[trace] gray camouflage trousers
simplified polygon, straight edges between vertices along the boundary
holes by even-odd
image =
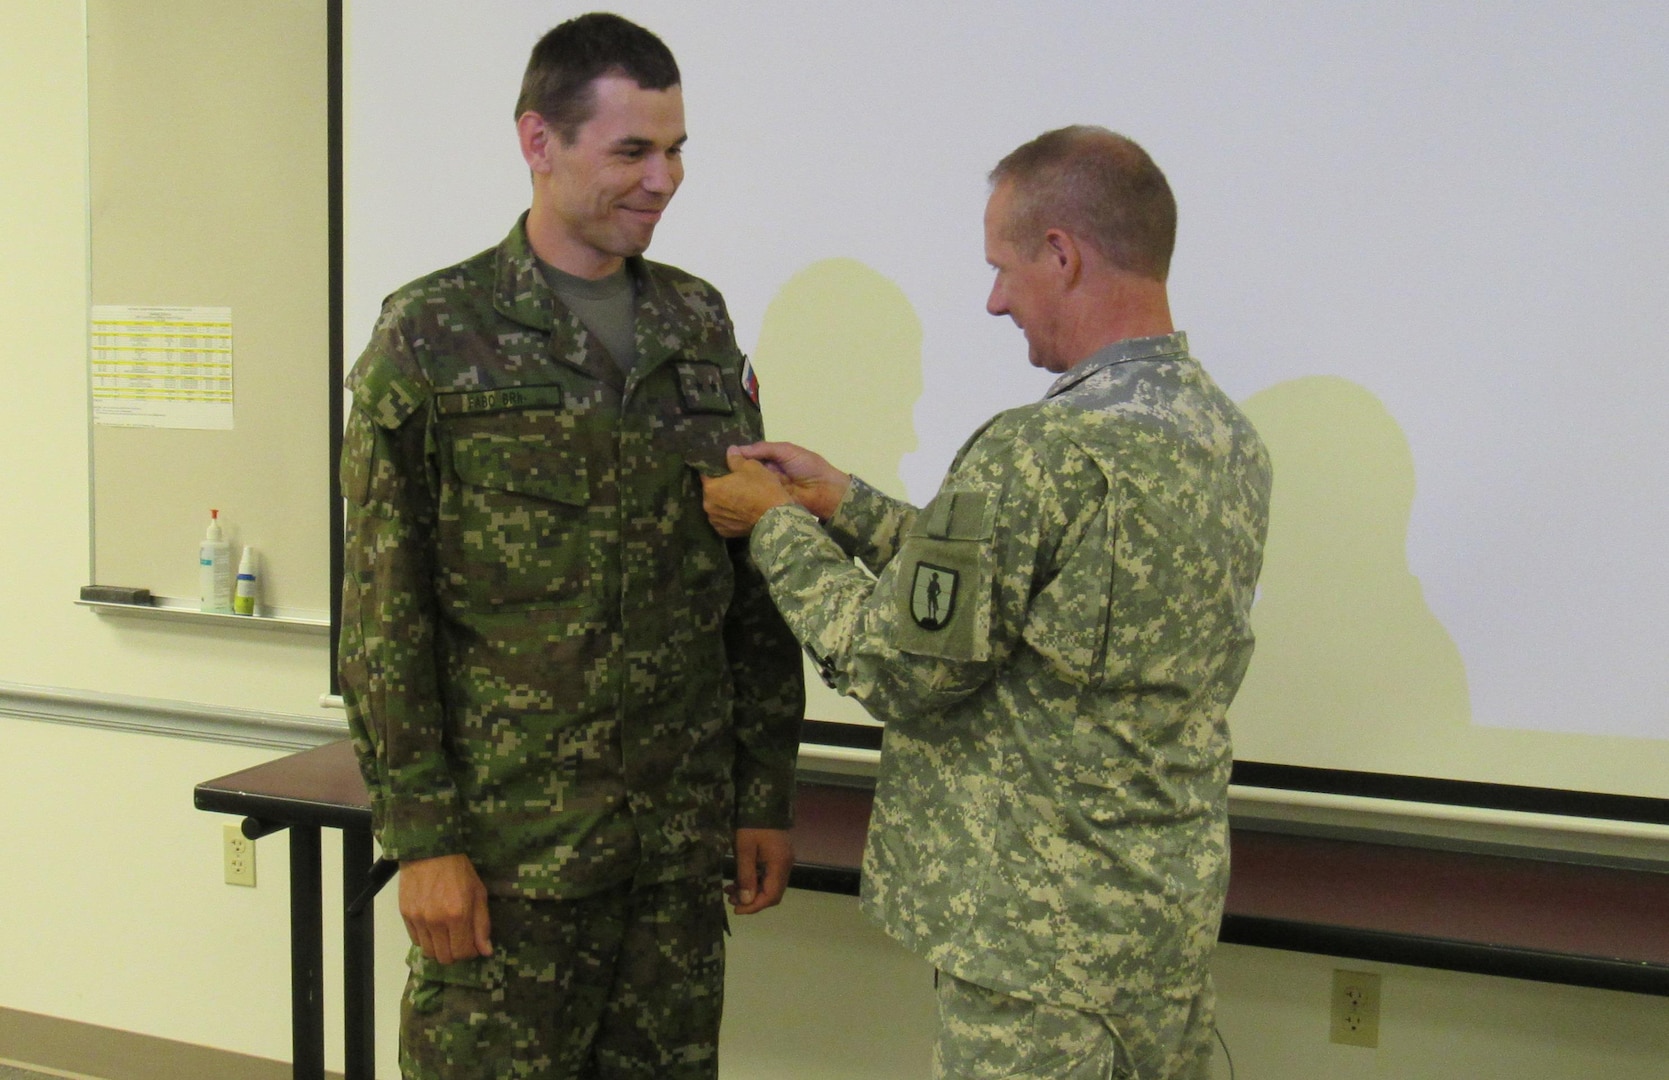
[[[936,976],[940,1026],[934,1052],[934,1080],[1210,1080],[1212,1058],[1214,993],[1209,982],[1197,997],[1180,1005],[1158,1004],[1153,1009],[1116,1016],[1104,1015],[1029,1001],[972,984],[940,971]]]
[[[405,1080],[713,1080],[717,1075],[717,1043],[722,1007],[726,915],[717,878],[632,889],[629,884],[580,900],[543,901],[491,898],[493,956],[442,966],[413,947],[408,962],[411,970],[402,1004],[399,1063]]]

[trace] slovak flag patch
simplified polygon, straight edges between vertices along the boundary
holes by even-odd
[[[743,388],[749,398],[755,406],[759,407],[759,383],[750,359],[744,356],[744,363],[741,378]]]

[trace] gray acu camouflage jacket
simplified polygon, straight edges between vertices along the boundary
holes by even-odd
[[[388,299],[371,341],[347,382],[354,395],[340,463],[348,517],[339,673],[384,855],[398,860],[467,852],[493,894],[541,898],[582,896],[624,881],[655,882],[715,871],[736,826],[788,827],[803,694],[800,655],[739,543],[727,545],[705,520],[696,470],[723,471],[724,447],[762,437],[761,419],[718,291],[670,266],[633,259],[637,367],[628,378],[543,282],[520,221],[500,246],[405,286]]]
[[[771,510],[754,530],[750,547],[793,631],[821,661],[826,678],[887,724],[863,873],[863,905],[894,936],[944,971],[994,990],[1069,1007],[1116,1013],[1133,1002],[1188,1001],[1203,984],[1228,882],[1226,792],[1232,756],[1225,715],[1252,653],[1250,610],[1265,537],[1271,472],[1266,450],[1246,418],[1189,356],[1181,333],[1111,345],[1060,377],[1042,402],[1002,413],[964,445],[936,498],[920,512],[857,482],[825,530],[798,506]]]

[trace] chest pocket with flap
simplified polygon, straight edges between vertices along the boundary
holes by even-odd
[[[598,570],[590,523],[591,484],[584,445],[571,437],[573,418],[555,410],[535,408],[471,415],[441,429],[452,476],[443,478],[439,534],[439,588],[454,601],[475,609],[533,605],[570,600],[587,592]]]

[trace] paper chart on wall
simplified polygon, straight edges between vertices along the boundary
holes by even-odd
[[[230,307],[174,307],[98,305],[93,308],[90,347],[90,382],[94,423],[103,425],[228,431],[233,428],[233,333]]]

